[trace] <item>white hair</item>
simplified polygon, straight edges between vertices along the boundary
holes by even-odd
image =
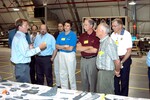
[[[104,22],[100,23],[100,24],[107,34],[110,32],[110,29],[108,24]]]

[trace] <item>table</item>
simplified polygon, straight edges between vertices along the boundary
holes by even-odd
[[[80,91],[64,89],[60,89],[56,87],[50,87],[42,85],[38,85],[26,83],[21,83],[9,81],[3,81],[5,82],[0,82],[0,100],[3,99],[1,100],[9,99],[7,100],[12,100],[17,99],[15,100],[21,99],[38,100],[36,99],[41,100],[45,99],[52,100],[79,100],[80,97],[80,100],[100,100],[102,96],[103,98],[104,96],[104,94],[93,93],[89,93]]]
[[[0,39],[0,44],[6,46],[4,45],[8,45],[8,39]]]
[[[16,100],[20,99],[37,100],[37,99],[40,100],[46,99],[51,100],[115,100],[113,99],[118,100],[149,100],[147,99],[139,98],[135,98],[120,96],[110,94],[106,95],[105,95],[102,93],[94,93],[79,91],[76,90],[60,89],[56,87],[50,87],[42,85],[38,85],[26,83],[22,83],[9,81],[3,81],[1,82],[0,83],[0,100]]]
[[[140,48],[138,47],[139,41],[140,40],[135,40],[133,43],[132,51],[134,52],[134,51],[139,55],[137,56],[141,56]]]

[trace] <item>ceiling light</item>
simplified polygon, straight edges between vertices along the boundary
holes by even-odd
[[[43,3],[44,6],[48,5],[46,4],[48,3]]]
[[[14,11],[19,11],[21,9],[17,8],[13,8]]]
[[[135,1],[131,1],[130,3],[129,1],[129,5],[135,5],[137,3]]]
[[[43,5],[46,6],[47,6],[47,0],[43,0]]]

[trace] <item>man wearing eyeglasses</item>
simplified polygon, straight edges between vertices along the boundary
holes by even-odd
[[[129,84],[129,78],[130,70],[130,66],[132,62],[131,58],[130,54],[131,56],[132,46],[132,40],[131,35],[128,31],[123,28],[123,23],[121,19],[117,18],[112,21],[112,28],[114,32],[112,33],[111,37],[115,42],[116,46],[117,44],[118,49],[118,53],[122,66],[120,73],[120,77],[115,76],[114,79],[115,94],[118,95],[128,96]]]

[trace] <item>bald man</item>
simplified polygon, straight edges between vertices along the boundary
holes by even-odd
[[[36,36],[34,43],[34,47],[40,46],[38,45],[42,42],[45,42],[47,47],[46,48],[46,49],[42,51],[42,52],[37,55],[36,60],[36,66],[37,80],[37,84],[43,85],[44,83],[44,76],[46,76],[47,84],[47,85],[52,87],[53,85],[52,67],[52,62],[54,58],[55,54],[54,52],[55,50],[55,39],[52,35],[47,32],[47,26],[44,24],[43,23],[40,27],[40,34]]]

